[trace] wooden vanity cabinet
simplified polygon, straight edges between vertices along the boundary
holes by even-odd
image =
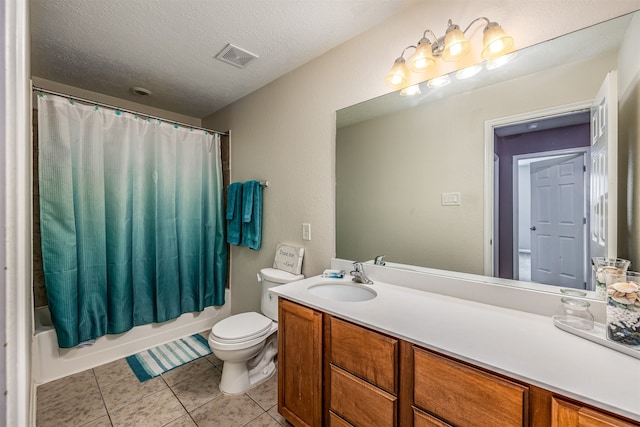
[[[528,427],[639,427],[640,423],[617,416],[532,385],[526,384],[383,334],[281,298],[279,302],[278,410],[293,426],[368,427],[384,426],[449,427],[523,426]]]
[[[325,386],[329,388],[327,408],[332,418],[351,425],[372,426],[396,426],[398,407],[397,403],[398,385],[398,340],[328,315],[328,332],[325,336],[325,354],[328,360],[329,375],[326,380]]]
[[[421,422],[421,425],[439,425],[435,422],[473,427],[498,426],[520,426],[527,425],[528,415],[528,387],[436,354],[414,346],[414,405],[432,418],[432,424]],[[414,412],[414,424],[416,418]]]
[[[278,312],[278,411],[295,426],[322,426],[322,353],[323,313],[280,298]]]

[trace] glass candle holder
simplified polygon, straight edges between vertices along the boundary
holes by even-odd
[[[606,299],[606,274],[612,273],[619,274],[625,274],[630,264],[629,260],[617,258],[593,257],[592,260],[592,266],[594,278],[594,290],[597,298]]]
[[[632,347],[636,348],[640,348],[640,273],[637,272],[627,271],[624,275],[615,273],[608,273],[606,279],[607,286],[606,289],[607,298],[606,315],[606,322],[607,338],[612,341]]]
[[[564,322],[568,325],[581,330],[592,330],[594,327],[594,317],[589,310],[590,305],[587,301],[571,298],[561,298],[565,313]]]

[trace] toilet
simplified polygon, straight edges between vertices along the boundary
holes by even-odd
[[[261,270],[258,276],[262,288],[261,309],[262,313],[249,312],[233,315],[215,324],[212,329],[208,339],[209,345],[214,355],[224,362],[219,389],[226,394],[237,394],[242,393],[263,382],[272,376],[276,368],[274,359],[277,353],[277,332],[278,300],[276,295],[268,290],[273,287],[305,278],[302,274],[295,274],[272,268],[266,268]]]

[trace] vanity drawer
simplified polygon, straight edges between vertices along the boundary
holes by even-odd
[[[398,381],[397,374],[398,340],[341,320],[331,316],[330,326],[331,330],[331,339],[330,358],[332,363],[364,379],[393,394],[397,394]]]
[[[336,414],[332,411],[329,411],[329,427],[353,427],[353,425],[349,423],[345,420]]]
[[[630,427],[638,425],[587,407],[582,405],[570,402],[554,396],[551,403],[551,427],[580,427],[584,426],[593,427]]]
[[[451,425],[444,422],[422,411],[415,407],[413,407],[413,422],[414,427],[452,427]]]
[[[490,426],[525,426],[528,418],[528,388],[519,384],[437,355],[414,346],[414,404],[450,424],[481,427]]]
[[[331,388],[329,409],[346,421],[354,425],[375,427],[376,426],[384,427],[396,426],[397,414],[397,398],[361,379],[331,364]]]

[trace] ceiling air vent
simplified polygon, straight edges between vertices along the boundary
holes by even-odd
[[[228,44],[215,58],[239,68],[244,68],[251,62],[259,56],[231,44]]]

